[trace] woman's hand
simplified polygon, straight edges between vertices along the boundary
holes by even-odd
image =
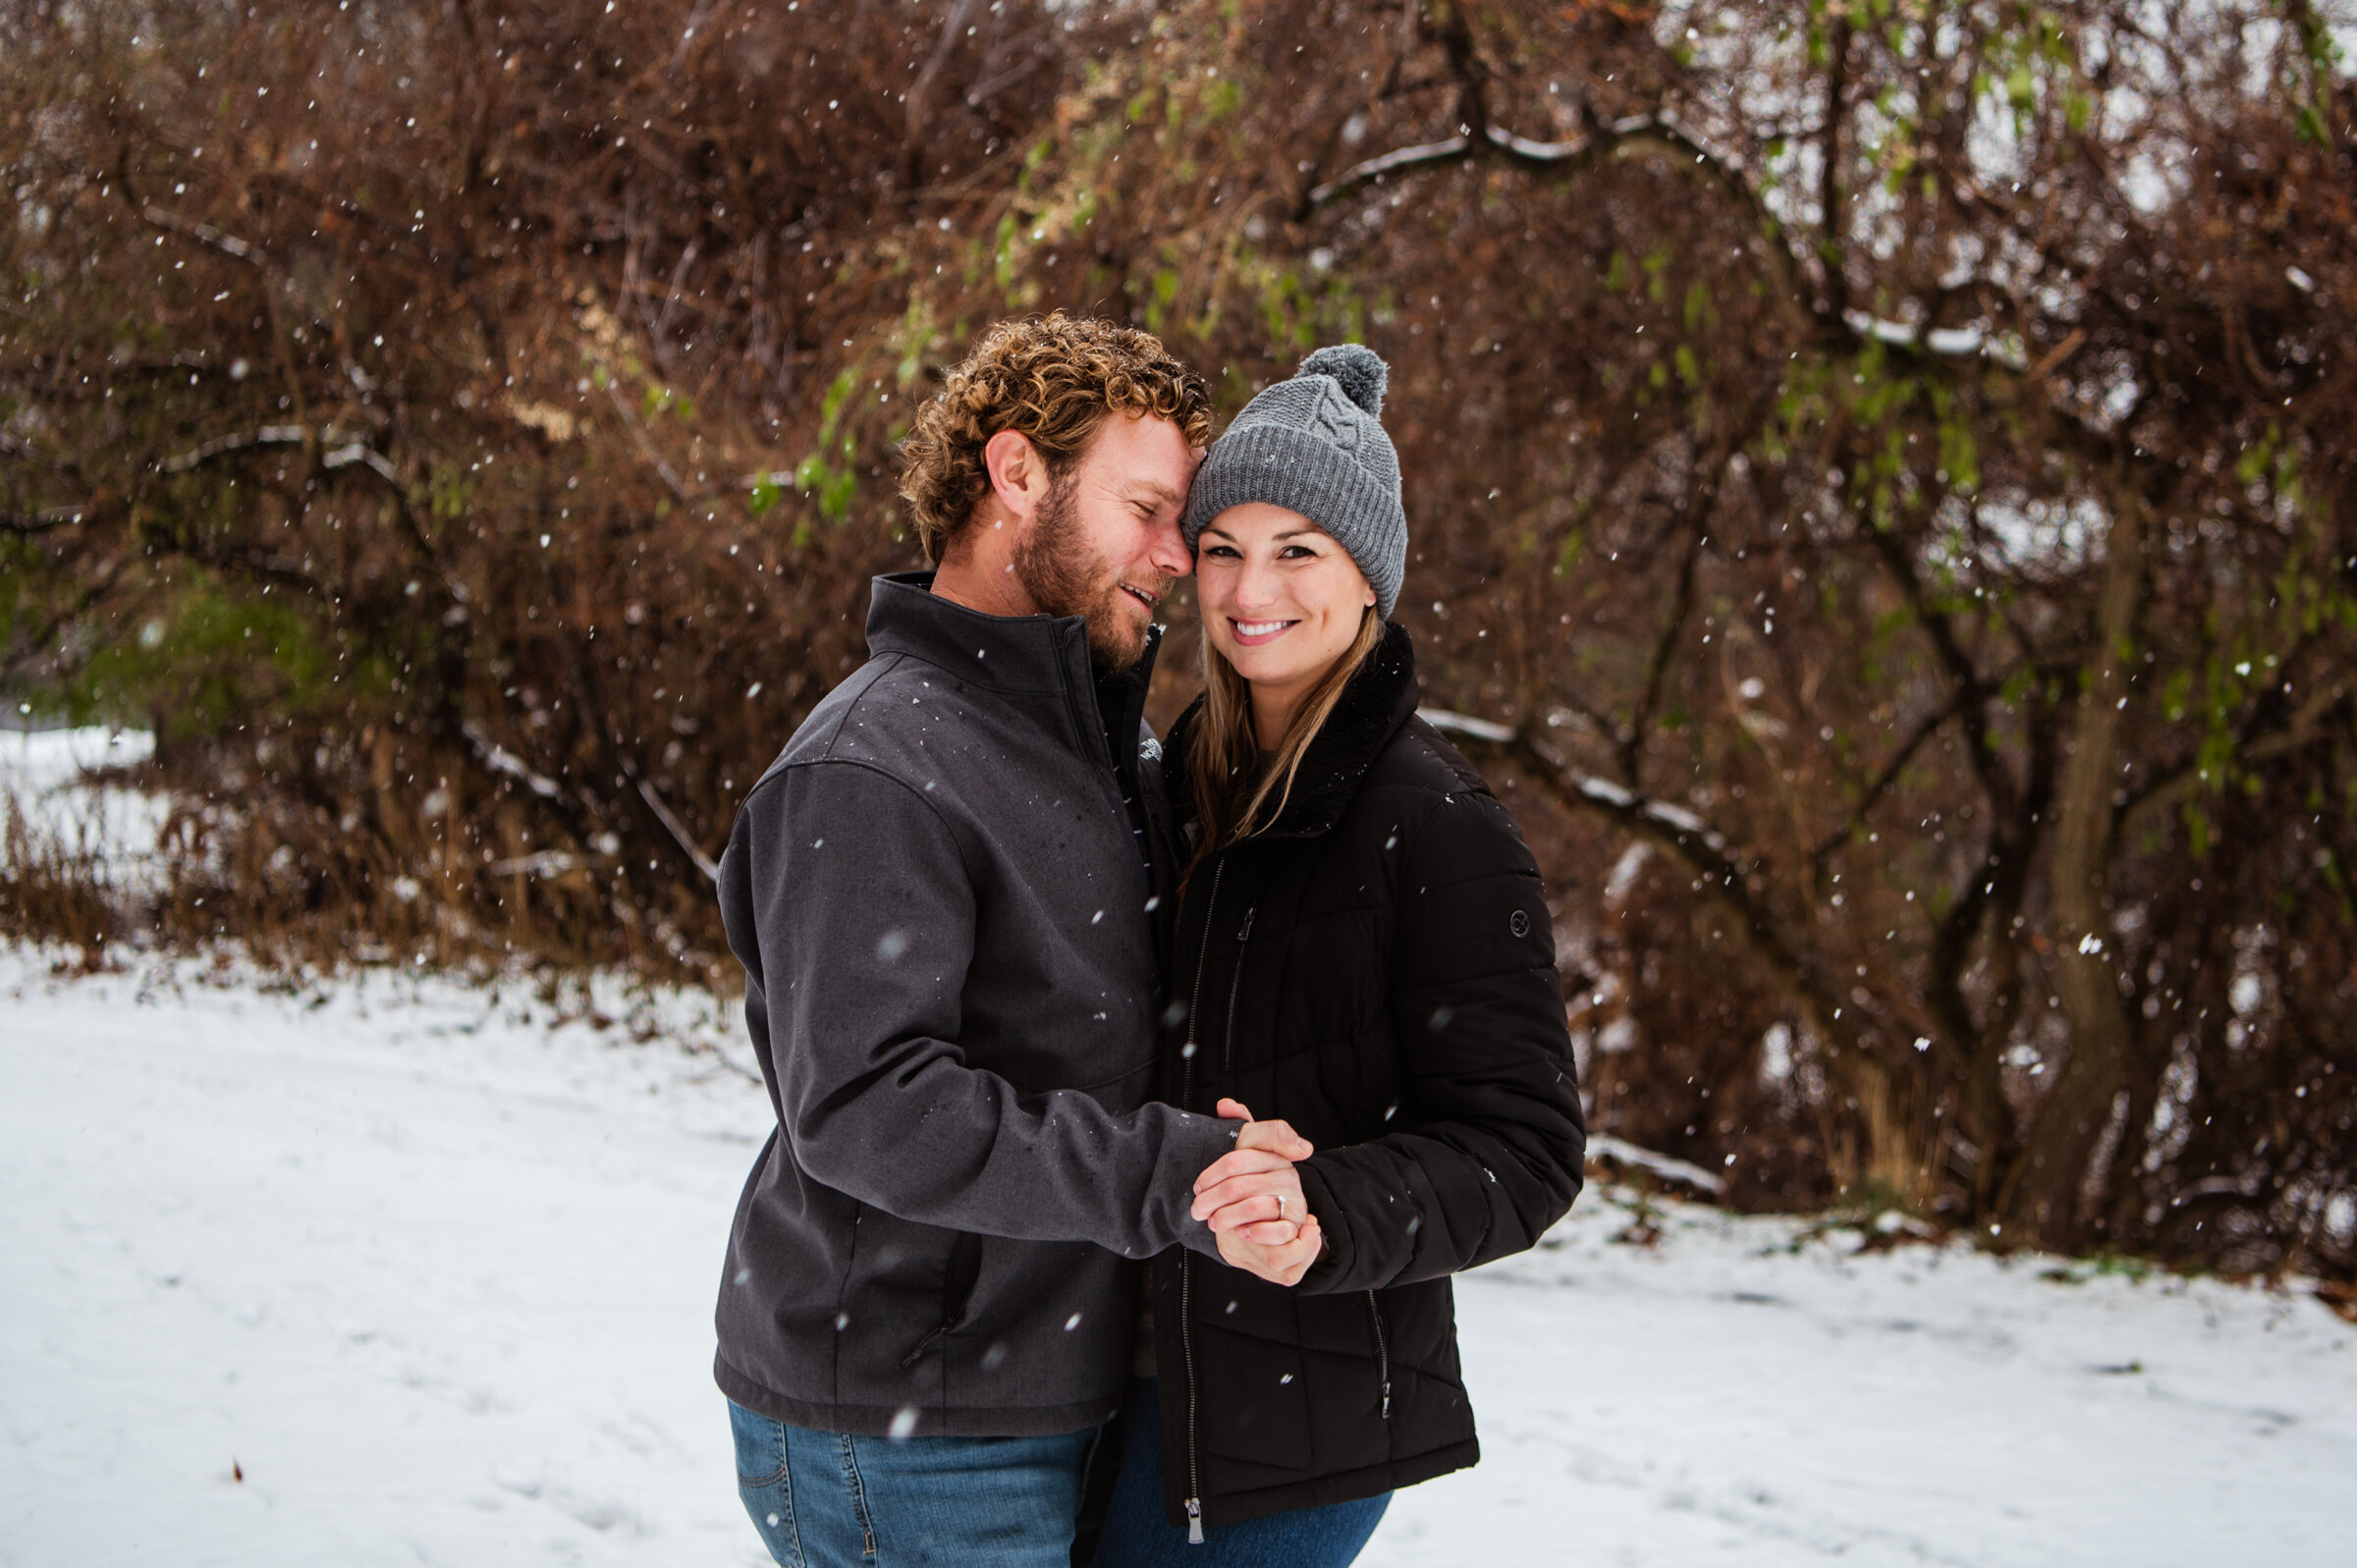
[[[1262,1246],[1240,1239],[1239,1231],[1230,1230],[1217,1236],[1219,1250],[1224,1262],[1284,1287],[1294,1286],[1324,1252],[1324,1237],[1314,1215],[1303,1219],[1292,1240],[1278,1246]]]
[[[1286,1286],[1295,1283],[1323,1250],[1323,1239],[1315,1218],[1309,1213],[1294,1162],[1308,1158],[1314,1148],[1282,1120],[1254,1121],[1242,1103],[1223,1098],[1216,1108],[1221,1117],[1247,1121],[1234,1148],[1197,1177],[1191,1213],[1215,1233],[1223,1260]]]
[[[1282,1120],[1254,1121],[1246,1106],[1233,1099],[1221,1099],[1216,1108],[1219,1117],[1246,1121],[1232,1152],[1213,1162],[1195,1179],[1191,1215],[1219,1234],[1240,1231],[1242,1239],[1266,1247],[1291,1242],[1309,1214],[1294,1162],[1315,1153],[1312,1145]]]

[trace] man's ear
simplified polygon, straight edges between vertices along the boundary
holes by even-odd
[[[1047,495],[1049,478],[1043,457],[1025,435],[1012,430],[1001,430],[987,441],[983,454],[991,492],[1016,520],[1028,523]]]

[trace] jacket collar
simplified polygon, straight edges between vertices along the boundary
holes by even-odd
[[[1008,693],[1094,693],[1102,720],[1135,730],[1158,651],[1163,628],[1151,626],[1144,655],[1126,671],[1101,675],[1091,666],[1084,618],[1040,616],[999,617],[976,611],[932,593],[933,572],[913,571],[874,577],[866,627],[870,655],[898,653],[920,659],[964,681]]]
[[[1417,713],[1420,697],[1411,637],[1402,625],[1390,622],[1376,650],[1348,682],[1330,717],[1311,743],[1284,812],[1258,838],[1317,837],[1332,831],[1356,793],[1368,770],[1398,729]],[[1189,766],[1191,735],[1201,717],[1203,699],[1199,694],[1171,730],[1165,762],[1173,802],[1186,822],[1196,816]]]
[[[1084,623],[1080,617],[997,617],[973,610],[931,593],[932,571],[914,571],[874,577],[866,629],[871,654],[901,653],[935,665],[959,678],[1005,691],[1062,691],[1075,676],[1082,686],[1089,684]]]
[[[1066,678],[1090,687],[1099,679],[1089,664],[1089,623],[1080,616],[989,616],[933,593],[933,574],[926,570],[897,570],[874,580],[867,604],[867,652],[905,653],[967,680],[1008,691],[1060,691]],[[1145,638],[1145,658],[1109,679],[1141,682],[1152,674],[1156,648],[1162,644],[1162,627],[1153,627]]]

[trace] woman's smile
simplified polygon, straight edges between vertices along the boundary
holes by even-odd
[[[1301,699],[1348,650],[1377,596],[1351,556],[1310,518],[1273,504],[1250,501],[1225,510],[1203,527],[1197,543],[1197,589],[1208,642],[1251,687],[1255,726],[1272,748]]]
[[[1228,622],[1233,631],[1236,642],[1243,646],[1263,646],[1301,622],[1297,620],[1281,619],[1246,621],[1231,617]]]

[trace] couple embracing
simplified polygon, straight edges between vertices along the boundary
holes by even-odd
[[[1059,315],[997,327],[916,417],[902,486],[934,570],[875,581],[865,665],[821,701],[742,805],[719,869],[725,927],[747,975],[746,1019],[778,1120],[738,1206],[718,1306],[717,1380],[731,1402],[741,1497],[772,1555],[794,1567],[1348,1564],[1397,1488],[1474,1464],[1478,1447],[1455,1346],[1450,1274],[1532,1245],[1580,1188],[1584,1132],[1541,879],[1509,816],[1464,761],[1421,720],[1410,637],[1390,620],[1408,556],[1397,456],[1380,422],[1386,368],[1363,347],[1325,348],[1256,398],[1214,444],[1206,385],[1143,332]],[[1142,718],[1165,594],[1191,569],[1203,620],[1204,691],[1159,745]]]

